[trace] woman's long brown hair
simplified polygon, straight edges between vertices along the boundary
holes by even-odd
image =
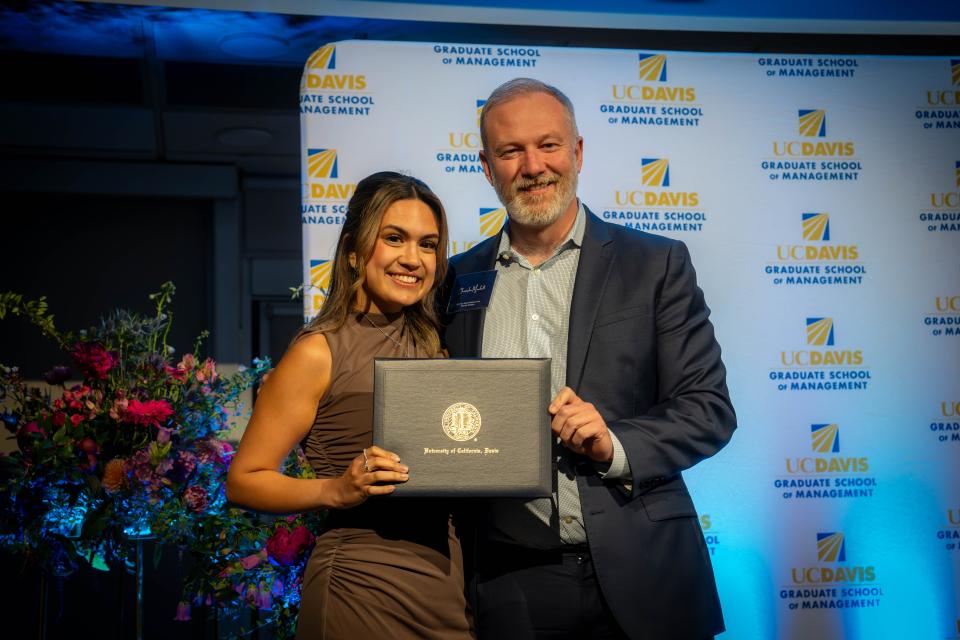
[[[346,216],[337,244],[328,294],[317,316],[300,330],[293,342],[311,333],[335,331],[343,326],[348,316],[356,311],[354,307],[365,280],[365,265],[374,250],[383,217],[387,209],[399,200],[416,199],[427,205],[434,214],[439,232],[436,270],[432,287],[426,296],[414,304],[403,308],[407,329],[411,331],[415,342],[433,356],[440,352],[439,323],[435,308],[436,291],[446,272],[447,260],[448,232],[444,208],[439,199],[425,183],[413,177],[394,172],[378,172],[361,180],[349,202]],[[349,257],[353,253],[356,266],[351,265]]]

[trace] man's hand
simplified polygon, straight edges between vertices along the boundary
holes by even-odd
[[[552,431],[559,437],[564,446],[576,453],[584,455],[596,462],[607,463],[612,460],[614,451],[607,425],[593,404],[583,401],[568,387],[563,387],[547,408],[553,417],[551,424]]]

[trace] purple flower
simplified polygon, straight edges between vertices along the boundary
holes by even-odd
[[[185,490],[183,497],[183,501],[191,510],[198,513],[204,511],[208,506],[209,501],[207,492],[204,488],[197,485],[192,485]]]
[[[191,608],[189,602],[182,601],[178,603],[174,619],[176,621],[190,621],[191,619],[190,612],[191,614]]]
[[[70,368],[62,365],[57,365],[43,375],[47,383],[51,385],[59,385],[70,379],[71,373],[72,373]]]

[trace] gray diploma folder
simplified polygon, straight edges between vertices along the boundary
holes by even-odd
[[[398,484],[393,497],[500,497],[529,498],[550,496],[552,491],[551,432],[548,408],[551,388],[550,359],[375,359],[373,444],[397,453],[410,470],[410,480]]]

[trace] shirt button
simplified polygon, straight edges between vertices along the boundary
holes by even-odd
[[[565,523],[567,524],[571,524],[574,520],[573,516],[571,516],[567,515],[562,518]]]
[[[534,313],[534,314],[531,315],[531,319],[535,321],[539,319],[539,314]]]
[[[539,268],[533,270],[533,275],[536,277],[540,277],[541,275],[541,271]]]

